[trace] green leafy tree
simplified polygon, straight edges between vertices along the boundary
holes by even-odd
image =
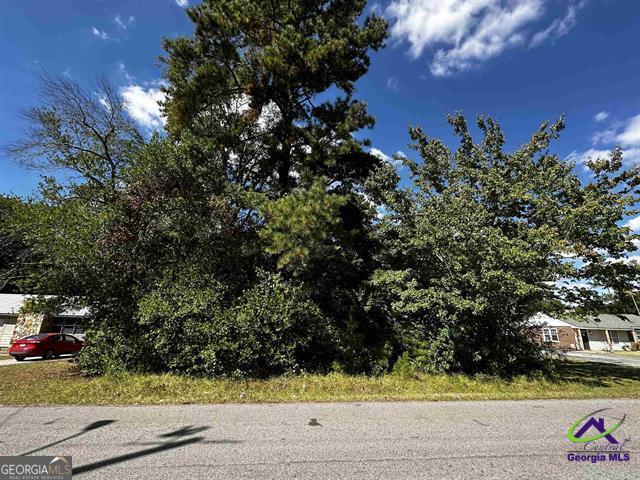
[[[69,78],[42,75],[39,79],[40,104],[22,111],[26,126],[22,138],[6,149],[24,167],[45,172],[36,198],[13,203],[12,213],[5,227],[19,235],[29,251],[29,269],[22,272],[17,286],[28,293],[58,294],[71,302],[80,301],[99,306],[101,301],[114,305],[127,305],[128,287],[120,280],[124,278],[102,252],[105,232],[116,211],[127,183],[124,172],[133,165],[137,154],[146,143],[127,114],[123,100],[108,82],[99,78],[89,90]],[[121,297],[120,303],[113,300]]]
[[[189,155],[180,160],[192,165],[181,172],[199,171],[193,182],[184,183],[179,197],[208,206],[212,192],[224,199],[230,224],[234,225],[237,252],[254,254],[245,264],[270,270],[278,268],[287,280],[294,278],[305,286],[325,317],[330,319],[338,329],[364,329],[365,312],[362,289],[371,272],[376,245],[372,238],[375,211],[367,200],[370,179],[386,168],[379,159],[364,151],[369,142],[357,139],[354,133],[374,124],[363,103],[353,98],[355,82],[369,69],[369,51],[380,49],[386,36],[386,22],[374,15],[360,20],[366,2],[238,1],[207,0],[187,11],[196,28],[193,37],[165,41],[167,85],[165,107],[169,140],[189,147]],[[196,263],[203,257],[198,247],[180,256],[157,264]],[[210,217],[195,214],[191,224],[199,233],[215,225]],[[249,268],[233,280],[246,288],[256,279]],[[177,233],[168,243],[186,241],[193,248],[195,236]],[[161,190],[148,200],[174,199],[174,190]],[[190,232],[169,219],[165,225],[176,232]],[[216,256],[216,262],[238,263],[226,253]],[[157,208],[151,204],[144,212]]]
[[[18,282],[27,274],[35,260],[32,250],[28,248],[24,236],[23,231],[16,222],[17,213],[21,208],[23,203],[19,198],[0,195],[0,292],[13,291],[18,290]]]
[[[353,138],[352,132],[373,124],[363,103],[353,99],[354,83],[369,69],[369,50],[380,49],[386,36],[386,21],[373,15],[358,23],[366,2],[341,0],[290,1],[206,0],[187,11],[196,28],[193,37],[165,41],[168,86],[165,88],[168,98],[164,105],[168,131],[178,136],[189,130],[217,150],[217,157],[234,183],[274,194],[289,192],[297,183],[307,186],[322,174],[329,183],[340,182],[347,188],[362,179],[375,163],[375,158],[364,154],[361,149],[362,142]],[[327,94],[331,88],[344,94],[334,99]]]
[[[395,205],[395,210],[385,218],[381,231],[386,240],[385,267],[377,272],[374,279],[404,341],[404,346],[424,368],[505,374],[532,369],[540,359],[538,348],[528,340],[526,320],[542,305],[553,303],[569,312],[579,305],[590,308],[598,304],[597,294],[558,288],[556,281],[570,280],[619,289],[635,280],[639,271],[636,266],[619,260],[633,247],[631,240],[636,237],[625,227],[619,226],[624,216],[635,212],[633,208],[638,200],[638,169],[624,167],[620,149],[614,150],[609,157],[587,163],[594,176],[585,183],[579,179],[572,164],[549,152],[550,144],[565,126],[563,120],[541,126],[527,143],[510,153],[504,150],[504,134],[495,121],[479,117],[477,124],[483,135],[481,143],[474,142],[463,115],[447,117],[461,143],[454,153],[441,141],[428,136],[419,127],[410,130],[414,148],[422,158],[421,162],[406,160],[415,184]]]

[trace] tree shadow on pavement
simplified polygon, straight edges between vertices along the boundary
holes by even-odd
[[[74,434],[40,447],[26,452],[18,454],[22,456],[30,455],[50,447],[58,445],[71,439],[73,439],[85,434],[88,432],[101,428],[115,422],[115,420],[101,420],[92,423],[83,428],[80,432]]]
[[[214,444],[236,444],[242,442],[235,440],[218,440],[208,441],[202,436],[191,436],[209,429],[211,427],[205,426],[197,427],[189,425],[168,433],[160,434],[158,438],[169,439],[156,442],[133,442],[125,445],[131,445],[144,446],[151,445],[151,448],[139,450],[106,459],[74,468],[72,474],[77,475],[119,463],[125,462],[130,460],[197,443]]]

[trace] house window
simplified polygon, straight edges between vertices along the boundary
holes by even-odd
[[[610,331],[610,335],[611,339],[614,344],[619,344],[620,342],[619,338],[618,331]]]
[[[544,342],[559,342],[559,338],[558,336],[557,329],[553,328],[543,328],[543,338]]]
[[[56,318],[51,330],[52,333],[75,334],[83,334],[84,330],[80,322],[74,319],[66,318]]]

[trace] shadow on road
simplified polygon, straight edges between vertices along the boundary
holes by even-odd
[[[158,435],[161,440],[153,442],[135,442],[124,444],[128,446],[150,446],[150,448],[138,450],[92,463],[79,466],[73,469],[72,473],[76,475],[137,458],[150,455],[196,443],[213,444],[236,444],[242,442],[235,440],[207,440],[202,436],[193,436],[209,429],[209,426],[199,426],[187,425],[179,429]],[[101,420],[92,423],[86,426],[80,431],[76,433],[18,455],[23,456],[30,455],[79,437],[87,433],[107,426],[115,422],[115,420]],[[13,413],[17,414],[20,410]]]
[[[23,456],[32,454],[53,446],[58,445],[71,439],[73,439],[85,434],[86,433],[96,429],[101,428],[115,422],[115,420],[101,420],[92,423],[83,428],[80,432],[74,434],[56,441],[40,447],[36,449],[31,450],[27,452],[21,453],[19,455]]]
[[[160,434],[159,437],[167,440],[155,442],[133,442],[126,445],[145,446],[151,445],[151,448],[139,450],[106,459],[74,468],[72,473],[76,475],[99,469],[111,465],[177,448],[196,443],[215,444],[236,444],[242,442],[235,440],[216,440],[208,441],[202,436],[191,436],[207,430],[211,427],[205,426],[197,427],[190,425],[168,433]]]

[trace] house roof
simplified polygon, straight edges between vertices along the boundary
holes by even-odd
[[[0,315],[18,315],[22,306],[27,299],[37,297],[36,295],[22,294],[0,294]],[[88,309],[84,308],[79,310],[75,309],[68,309],[57,315],[57,316],[76,317],[84,317],[88,316]],[[44,298],[53,298],[53,296],[48,295]]]
[[[529,324],[544,327],[572,327],[574,326],[562,320],[551,317],[543,313],[538,313],[529,319]]]
[[[565,321],[575,327],[590,329],[602,329],[625,330],[640,329],[640,316],[632,314],[598,314],[600,315],[587,317],[584,319],[579,320],[566,318]]]

